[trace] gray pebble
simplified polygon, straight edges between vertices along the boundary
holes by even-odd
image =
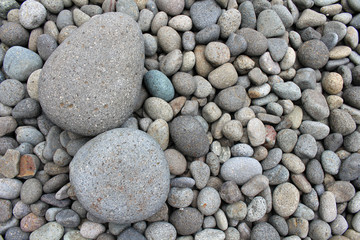
[[[345,218],[341,215],[338,214],[334,221],[330,223],[331,230],[334,235],[343,235],[348,228],[348,223]]]
[[[321,93],[315,90],[311,89],[306,89],[306,90],[302,92],[302,95],[301,100],[304,108],[307,113],[312,117],[317,120],[321,120],[328,117],[330,114],[329,108],[325,98]]]
[[[332,151],[328,150],[325,150],[321,155],[321,163],[323,167],[324,171],[332,175],[336,175],[339,171],[340,165],[341,165],[341,161],[337,154]]]
[[[15,198],[19,197],[21,189],[21,188],[23,184],[20,180],[16,179],[2,178],[4,179],[0,179],[0,198],[5,199],[15,199]]]
[[[228,38],[226,42],[226,44],[228,47],[230,51],[231,56],[237,56],[244,52],[247,48],[247,43],[245,39],[240,35],[233,33],[231,33]]]
[[[14,206],[12,212],[15,218],[17,219],[21,219],[27,215],[31,212],[30,206],[26,204],[25,205],[22,201],[18,201]]]
[[[201,189],[205,187],[209,179],[210,175],[210,169],[208,165],[200,161],[195,161],[191,163],[189,167],[191,174],[195,180],[196,186],[199,189]]]
[[[195,239],[200,240],[221,240],[225,239],[225,235],[226,236],[224,232],[220,230],[216,229],[207,229],[200,231],[195,234]]]
[[[14,22],[4,22],[0,28],[0,40],[5,44],[10,47],[13,46],[26,46],[29,40],[29,32],[22,26],[18,23]]]
[[[2,199],[0,199],[0,223],[3,223],[11,219],[12,215],[12,205],[11,201]]]
[[[285,27],[283,23],[278,15],[274,10],[268,9],[263,11],[258,15],[257,22],[257,30],[263,34],[266,38],[273,37],[282,36],[285,32]]]
[[[290,129],[283,129],[277,134],[276,139],[277,137],[277,142],[282,151],[288,153],[292,151],[297,143],[298,137],[295,131]]]
[[[41,108],[39,102],[32,98],[26,98],[17,103],[17,105],[13,108],[12,115],[13,117],[17,119],[30,118],[35,118],[39,116],[41,112]]]
[[[168,197],[167,201],[169,205],[175,208],[182,208],[187,207],[192,203],[193,199],[193,191],[190,189],[192,188],[184,187],[171,187]]]
[[[300,218],[306,219],[306,220],[310,221],[314,219],[315,215],[314,211],[312,209],[301,203],[300,202],[297,209],[294,213],[293,216]]]
[[[294,83],[290,81],[283,83],[275,83],[273,86],[273,91],[281,98],[285,99],[289,99],[293,101],[295,101],[301,98],[301,89]]]
[[[317,152],[316,140],[315,139],[312,135],[308,134],[301,134],[303,135],[299,136],[297,143],[294,150],[295,150],[295,154],[301,158],[314,158]]]
[[[307,163],[306,170],[306,176],[308,181],[313,184],[322,184],[324,180],[324,172],[322,168],[321,164],[318,160],[314,159]]]
[[[254,176],[262,173],[262,169],[260,163],[256,160],[252,158],[244,157],[235,157],[230,159],[224,163],[221,169],[221,176],[226,180],[232,180],[236,182],[238,185],[243,184],[248,181],[248,180]],[[234,173],[238,173],[239,172],[244,173],[240,175]]]
[[[294,18],[290,12],[289,9],[284,6],[280,4],[277,4],[272,6],[272,10],[274,10],[280,18],[282,22],[283,23],[285,28],[288,28],[292,26],[294,22]]]
[[[18,127],[15,132],[16,134],[16,140],[20,143],[29,143],[35,146],[41,142],[44,141],[44,137],[40,131],[39,131],[35,128],[31,126],[20,126],[22,127]]]
[[[38,27],[44,23],[46,19],[46,8],[40,3],[39,2],[27,1],[22,4],[19,11],[19,18],[21,25],[28,29],[33,29]]]
[[[175,239],[177,234],[176,231],[175,227],[171,224],[167,222],[157,222],[150,224],[147,228],[145,232],[145,237],[148,239]]]
[[[242,19],[241,20],[241,28],[250,28],[255,29],[256,27],[256,16],[254,7],[252,2],[250,1],[245,1],[241,3],[239,7],[239,11],[240,11]]]
[[[329,51],[335,47],[338,42],[338,38],[339,38],[337,34],[333,32],[331,32],[326,34],[321,37],[321,41],[325,44]]]
[[[269,223],[274,227],[281,236],[285,236],[288,235],[288,226],[285,219],[282,217],[278,215],[272,215],[269,219]]]
[[[56,39],[55,39],[51,36],[47,34],[43,34],[39,36],[37,40],[37,49],[40,56],[44,61],[46,61],[52,53],[58,46]]]
[[[201,227],[203,223],[203,215],[195,208],[188,207],[186,208],[177,210],[172,213],[170,217],[170,223],[172,223],[176,229],[178,234],[185,235],[189,235],[194,233],[201,229]]]
[[[103,13],[103,11],[101,7],[96,5],[84,5],[79,9],[83,12],[91,17],[96,16],[94,15],[99,15]]]
[[[191,6],[190,11],[190,15],[192,19],[194,25],[198,30],[202,30],[206,27],[216,23],[221,14],[221,9],[218,5],[214,0],[205,0],[207,1],[196,2]]]
[[[230,204],[237,202],[243,199],[242,193],[241,192],[237,184],[233,181],[226,181],[228,182],[224,182],[221,187],[219,192],[221,199]]]
[[[279,234],[273,226],[268,223],[264,222],[262,222],[257,224],[253,227],[253,228],[251,232],[251,239],[256,240],[267,239],[280,240],[280,236]]]
[[[329,33],[336,33],[338,36],[338,42],[342,40],[345,36],[347,31],[347,29],[346,25],[338,21],[330,21],[324,24],[323,35],[325,35]]]
[[[278,62],[282,60],[286,53],[288,45],[287,44],[285,40],[281,38],[269,38],[268,41],[268,48],[271,55],[271,57],[274,61]]]
[[[80,224],[80,220],[81,220],[78,214],[74,211],[70,209],[65,209],[56,214],[56,222],[63,226],[64,227],[71,228],[75,228]]]
[[[25,94],[25,89],[23,85],[20,81],[13,79],[8,79],[4,81],[3,81],[0,86],[0,102],[5,105],[10,106],[14,106],[17,104],[24,98]]]
[[[311,89],[315,89],[316,87],[316,76],[315,71],[311,68],[302,68],[297,70],[295,78],[293,80],[295,84],[299,86],[301,90]]]
[[[319,69],[326,65],[327,62],[329,58],[329,51],[325,44],[322,41],[318,40],[309,40],[301,45],[297,53],[298,53],[298,57],[300,62],[301,63],[306,67],[310,67],[315,69]]]
[[[339,178],[344,181],[350,181],[354,180],[358,178],[360,174],[359,175],[360,170],[359,172],[360,167],[358,163],[358,159],[360,156],[358,153],[354,153],[352,154],[342,162],[339,173]]]
[[[253,222],[259,220],[265,215],[266,211],[266,202],[264,198],[260,196],[257,196],[252,200],[248,206],[248,211],[246,216],[246,220],[250,222]],[[254,229],[253,230],[254,232]]]
[[[198,44],[207,44],[210,42],[218,40],[220,36],[220,26],[216,24],[211,24],[213,25],[210,25],[201,30],[196,34],[195,39]]]
[[[272,185],[277,185],[286,182],[289,178],[290,174],[287,168],[280,164],[277,165],[277,166],[271,169],[264,171],[263,174],[265,176],[269,179],[269,184]]]
[[[242,86],[238,85],[235,86],[226,88],[226,89],[221,90],[218,94],[215,99],[215,103],[221,108],[225,110],[230,112],[234,112],[242,108],[246,103],[247,99],[247,95],[245,90]]]
[[[187,31],[183,33],[182,38],[182,45],[184,50],[186,51],[190,51],[194,50],[196,42],[195,41],[195,35],[194,33],[190,31]]]
[[[329,238],[331,235],[331,228],[329,224],[321,220],[313,220],[309,225],[309,232],[308,236],[312,238],[313,239],[325,240]]]
[[[21,189],[20,196],[22,202],[26,204],[32,204],[39,200],[42,194],[42,186],[41,182],[37,179],[32,178],[25,181]]]
[[[266,37],[261,33],[253,29],[249,28],[242,28],[236,32],[238,34],[244,37],[247,43],[247,49],[245,53],[250,56],[259,56],[265,53],[268,47],[268,43]]]
[[[131,227],[125,230],[118,236],[117,240],[146,240],[146,238],[140,233],[133,228]]]
[[[68,174],[60,174],[53,177],[46,182],[43,187],[43,191],[46,193],[52,193],[57,191],[62,187],[68,182],[69,182],[69,178]]]
[[[349,134],[356,130],[356,124],[352,117],[351,116],[347,111],[339,109],[335,109],[331,111],[331,112],[329,120],[329,124],[332,131],[338,133],[342,134],[344,136]]]

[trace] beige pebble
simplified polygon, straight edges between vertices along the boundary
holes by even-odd
[[[37,40],[40,35],[43,34],[43,29],[41,28],[36,28],[31,31],[28,44],[28,48],[33,51],[36,52],[37,52]]]
[[[350,47],[346,46],[335,46],[329,53],[330,60],[331,59],[340,59],[345,58],[349,56],[351,52],[352,51]]]
[[[201,76],[205,78],[207,77],[210,72],[214,69],[210,63],[206,60],[205,54],[205,50],[206,46],[204,45],[199,45],[194,48],[195,57],[195,68],[197,73]]]
[[[322,80],[322,85],[325,91],[330,94],[339,94],[343,87],[343,79],[341,75],[335,72],[331,72],[327,74],[326,73]]]
[[[333,16],[340,13],[342,10],[342,5],[340,4],[332,4],[330,5],[324,6],[320,8],[320,12],[326,15],[327,16]]]
[[[60,44],[68,37],[69,37],[72,32],[77,29],[77,27],[73,25],[71,25],[64,27],[60,32],[58,38],[58,43]]]
[[[329,95],[326,99],[327,102],[330,110],[331,110],[335,109],[340,108],[343,103],[343,99],[340,97],[336,95]]]
[[[163,150],[164,150],[168,147],[170,135],[169,134],[169,127],[166,121],[162,119],[158,119],[153,122],[150,125],[147,130],[147,133],[155,139],[159,144],[162,149]]]
[[[178,97],[174,99],[170,102],[169,103],[170,105],[173,110],[173,113],[175,117],[179,112],[180,112],[184,105],[186,101],[186,97],[182,96],[179,96],[181,97]]]
[[[40,76],[41,70],[42,69],[39,69],[35,71],[29,76],[27,83],[27,91],[30,97],[36,100],[38,100],[38,84]]]

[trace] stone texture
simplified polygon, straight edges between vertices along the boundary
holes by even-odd
[[[127,119],[134,109],[140,89],[144,59],[143,37],[137,24],[129,17],[120,13],[108,13],[93,18],[77,30],[77,34],[73,34],[65,40],[63,44],[57,48],[48,60],[42,71],[39,83],[39,99],[44,111],[51,121],[63,128],[82,135],[94,135],[119,126]],[[98,36],[103,34],[110,36],[100,40]],[[114,61],[109,69],[105,63]],[[87,52],[83,49],[95,49]],[[105,90],[108,94],[102,94]],[[118,31],[111,30],[118,29]],[[131,51],[124,50],[131,49]]]
[[[163,153],[159,145],[148,135],[138,130],[127,128],[122,129],[115,129],[104,133],[91,140],[87,143],[78,151],[70,165],[70,177],[72,185],[74,186],[77,198],[90,213],[99,218],[107,221],[121,223],[129,223],[139,221],[147,218],[156,213],[161,207],[166,200],[169,189],[169,171],[167,162]]]

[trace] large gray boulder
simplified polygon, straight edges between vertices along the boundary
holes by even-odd
[[[140,91],[144,66],[144,41],[138,24],[128,15],[121,13],[107,13],[92,18],[80,27],[57,48],[45,63],[39,80],[39,100],[43,110],[50,120],[59,126],[67,130],[83,135],[91,136],[119,126],[126,120],[133,111]]]
[[[158,143],[149,135],[142,131],[129,128],[118,128],[106,132],[99,135],[88,142],[76,153],[70,165],[70,180],[75,189],[76,196],[85,209],[95,216],[107,222],[113,222],[121,224],[137,222],[146,219],[159,211],[165,202],[169,191],[170,183],[170,175],[168,163],[162,150]]]

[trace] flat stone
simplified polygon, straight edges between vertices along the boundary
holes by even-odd
[[[168,165],[164,155],[159,145],[148,135],[138,130],[128,128],[111,130],[91,140],[78,151],[70,165],[70,176],[71,182],[75,189],[76,195],[79,200],[85,208],[98,218],[108,221],[122,223],[127,223],[139,221],[147,218],[156,213],[161,207],[165,201],[169,190],[169,174]],[[117,211],[114,211],[113,204],[119,205],[118,198],[123,199],[124,203],[131,199],[131,206],[127,205],[121,208]],[[107,165],[106,169],[119,169],[116,171],[104,171],[104,167],[97,167],[89,169],[83,165],[89,166],[91,165],[96,166],[103,164]],[[107,157],[103,152],[103,146],[106,146],[106,153],[116,152],[116,160]],[[131,168],[140,173],[134,177],[133,172],[125,171],[121,170]],[[141,159],[141,165],[136,164],[136,159]],[[143,188],[145,181],[149,190]],[[98,156],[103,156],[107,159],[100,160]],[[118,211],[126,212],[129,214],[119,214]],[[111,184],[105,179],[112,178]],[[131,145],[131,153],[126,149]],[[106,182],[99,181],[99,176],[104,176],[100,178]],[[93,196],[95,190],[97,196]],[[155,176],[151,173],[157,172]],[[152,187],[155,183],[156,189]],[[122,146],[120,149],[116,146]],[[115,192],[114,189],[120,189]],[[118,173],[122,174],[118,177]],[[118,162],[122,163],[120,166]]]
[[[39,83],[39,99],[43,109],[49,119],[60,127],[82,135],[94,135],[119,126],[124,122],[133,111],[140,89],[144,59],[143,39],[138,26],[132,19],[121,13],[108,13],[93,18],[77,30],[84,34],[74,34],[67,38],[61,46],[57,48],[47,61],[42,71]],[[120,31],[111,31],[114,37],[93,42],[99,34],[108,34],[113,27]],[[116,55],[116,60],[112,68],[105,70],[104,62]],[[97,49],[89,56],[81,47]],[[89,80],[97,76],[98,71],[104,71],[97,80]],[[85,61],[85,67],[80,65],[80,60]],[[124,49],[133,49],[127,53]],[[108,94],[98,94],[104,91]],[[90,124],[92,120],[97,124]],[[61,57],[65,62],[59,61]],[[86,91],[86,96],[81,97]],[[124,35],[125,30],[129,32]],[[121,68],[121,73],[117,72]],[[74,87],[75,81],[77,87]]]
[[[260,163],[255,159],[247,157],[233,157],[235,158],[231,158],[222,165],[221,171],[221,175],[225,180],[229,180],[234,181],[239,185],[241,185],[245,183],[249,180],[254,176],[262,173],[262,169]],[[242,173],[241,175],[237,173]]]

